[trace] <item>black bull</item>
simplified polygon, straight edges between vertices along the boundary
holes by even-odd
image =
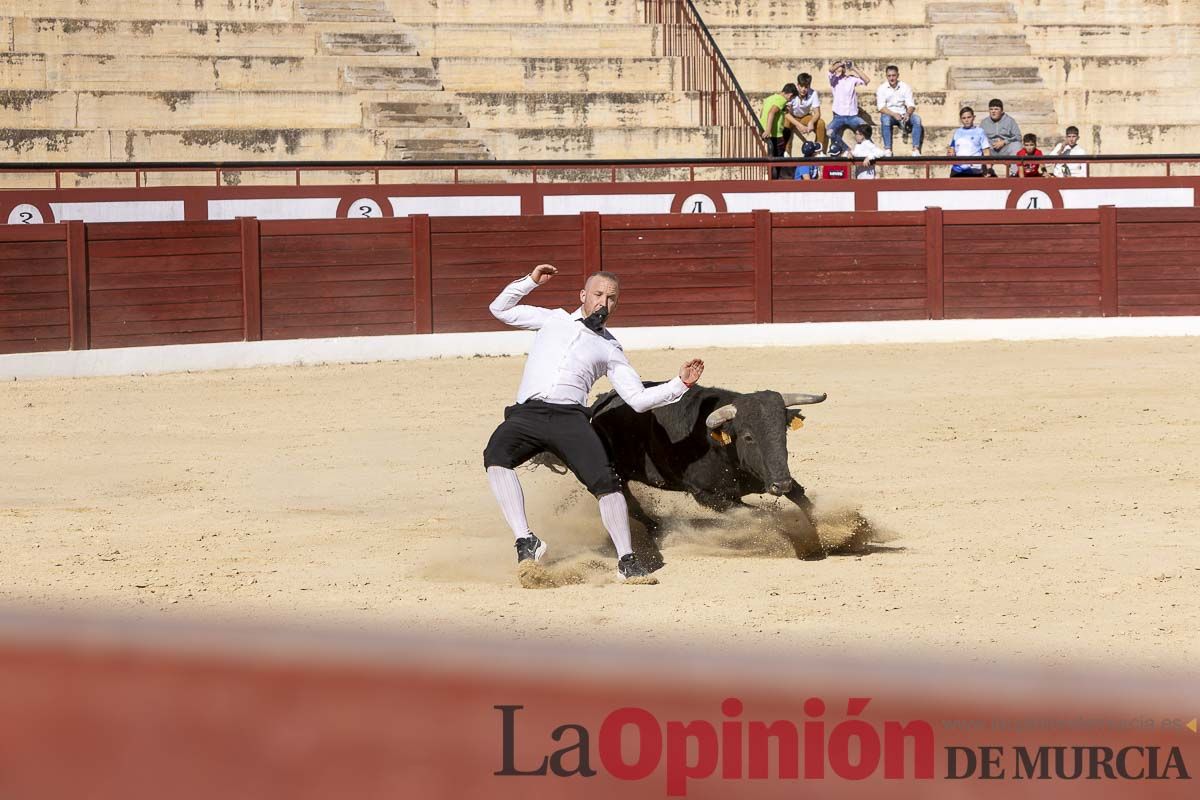
[[[721,512],[743,504],[744,495],[765,493],[788,498],[808,519],[807,531],[796,531],[791,540],[799,557],[820,556],[819,548],[813,548],[815,532],[811,523],[811,503],[802,487],[791,475],[788,465],[787,432],[805,418],[794,406],[823,402],[827,395],[787,394],[771,391],[744,393],[696,385],[677,402],[645,413],[636,413],[612,390],[598,398],[592,407],[592,423],[604,442],[623,485],[632,516],[644,525],[652,536],[658,532],[659,524],[629,492],[627,482],[636,481],[658,489],[688,493],[703,506]]]

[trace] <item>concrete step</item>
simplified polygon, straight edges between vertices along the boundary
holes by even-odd
[[[1013,23],[1018,21],[1016,12],[1012,4],[999,2],[934,2],[926,5],[926,21],[931,24],[948,23],[978,23],[982,24]]]
[[[806,61],[820,63],[819,68],[806,70],[817,76],[822,74],[834,58],[851,58],[857,62],[872,59],[885,60],[903,54],[907,57],[933,56],[937,50],[934,29],[924,23],[912,25],[894,25],[877,23],[870,25],[842,25],[830,27],[754,26],[710,26],[710,31],[727,58],[734,56],[740,59],[757,58],[777,58],[782,53],[803,53]],[[790,69],[792,78],[798,70]],[[871,75],[878,80],[882,75]]]
[[[390,91],[411,89],[428,90],[438,90],[444,88],[436,72],[432,67],[398,67],[355,66],[346,68],[344,75],[345,81],[348,87],[366,90],[375,90]]]
[[[0,0],[0,17],[28,16],[34,14],[40,17],[62,19],[87,19],[99,17],[111,20],[188,20],[258,22],[274,21],[287,22],[293,19],[293,0],[165,0],[120,0],[104,3],[93,0]]]
[[[974,67],[954,66],[948,71],[947,89],[1033,88],[1042,87],[1044,83],[1037,67]]]
[[[127,162],[148,161],[174,162],[259,160],[269,162],[284,160],[372,160],[385,158],[385,147],[377,133],[356,129],[320,129],[238,128],[206,130],[82,130],[9,128],[0,137],[0,161],[30,160]]]
[[[494,160],[494,157],[483,143],[477,140],[449,139],[390,139],[387,143],[387,158],[397,160]]]
[[[680,60],[666,57],[640,58],[600,57],[580,58],[558,57],[508,57],[452,56],[431,59],[436,71],[448,90],[475,91],[661,91],[679,88]]]
[[[247,127],[282,128],[289,127],[358,128],[363,124],[362,101],[353,93],[276,91],[248,92],[226,91],[202,92],[95,92],[53,91],[21,92],[0,92],[0,128],[15,127],[148,130],[184,128],[201,129]]]
[[[920,25],[926,23],[924,3],[907,0],[884,2],[877,0],[848,2],[844,0],[739,0],[694,0],[694,4],[707,26],[722,25],[764,25],[781,26],[799,33],[801,29],[816,26],[902,24]],[[435,0],[440,3],[448,0]]]
[[[640,127],[652,120],[669,127],[699,125],[700,119],[698,95],[694,93],[646,92],[459,92],[454,93],[462,102],[461,107],[475,128],[536,128],[565,127],[595,129]]]
[[[1107,25],[1144,24],[1174,24],[1186,22],[1200,22],[1200,5],[1193,0],[1154,0],[1148,3],[1144,0],[1054,0],[1054,2],[1021,3],[1020,16],[1023,22],[1033,25],[1056,24],[1069,24],[1100,19]]]
[[[1154,75],[1156,89],[1194,89],[1196,82],[1194,76],[1200,75],[1200,56],[1180,53],[1172,56],[1158,57],[1149,56],[1117,58],[1102,56],[1039,56],[1034,59],[1048,86],[1056,92],[1068,89],[1130,90],[1130,75]]]
[[[652,127],[646,126],[586,129],[567,127],[526,128],[493,126],[489,128],[471,127],[470,136],[483,142],[496,159],[524,159],[547,160],[577,158],[642,158],[655,157],[694,158],[715,157],[719,155],[719,129],[706,127],[657,125]],[[465,132],[445,127],[405,128],[402,133],[394,129],[382,131],[388,137],[412,142],[419,140],[462,141]]]
[[[158,55],[185,55],[288,56],[313,54],[316,45],[312,25],[271,22],[213,23],[204,21],[152,20],[63,19],[16,17],[0,41],[8,42],[7,51],[55,54],[98,54],[112,57],[117,54]],[[4,20],[0,20],[0,31],[4,31]]]
[[[299,0],[298,9],[302,19],[309,21],[357,22],[395,22],[394,16],[383,0]]]
[[[575,23],[641,23],[643,19],[642,3],[625,0],[487,0],[486,11],[488,19],[537,24],[568,22]],[[471,23],[481,21],[481,0],[385,0],[398,21],[422,23]]]
[[[1030,45],[1024,35],[966,34],[937,35],[937,56],[969,56],[1026,55],[1031,53]]]
[[[1040,56],[1090,56],[1135,57],[1156,56],[1170,58],[1200,53],[1200,24],[1160,24],[1115,25],[1101,24],[1089,19],[1088,24],[1061,25],[1028,25],[1024,30],[1032,51]]]
[[[468,127],[468,123],[457,104],[446,103],[396,102],[379,102],[370,104],[368,112],[375,128],[438,126],[452,126],[462,128]]]
[[[519,56],[532,57],[612,57],[615,53],[625,57],[645,57],[661,55],[663,35],[658,26],[642,24],[514,24],[500,21],[491,23],[465,24],[407,25],[422,54],[432,57],[485,55],[491,57]]]
[[[327,53],[341,55],[406,56],[419,55],[416,46],[410,35],[402,33],[323,32],[320,37],[322,50]]]
[[[1016,95],[1009,93],[1003,97],[1005,111],[1016,120],[1023,130],[1028,125],[1057,125],[1058,119],[1054,98],[1048,94],[1038,94]],[[990,97],[981,95],[958,95],[958,106],[970,106],[975,109],[977,125],[986,117]]]

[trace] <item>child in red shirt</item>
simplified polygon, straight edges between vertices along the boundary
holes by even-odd
[[[1037,148],[1037,139],[1035,134],[1030,133],[1023,136],[1023,142],[1024,147],[1015,155],[1020,156],[1042,156],[1043,152]],[[1020,165],[1023,177],[1038,177],[1045,174],[1045,166],[1040,163],[1023,163]]]

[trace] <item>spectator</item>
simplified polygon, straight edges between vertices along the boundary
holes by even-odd
[[[972,107],[965,107],[960,110],[960,121],[962,126],[954,131],[950,144],[947,150],[947,155],[973,156],[991,155],[988,140],[982,129],[974,125],[974,113]],[[951,170],[950,177],[981,177],[985,174],[982,164],[955,164]]]
[[[863,159],[863,164],[855,169],[855,179],[872,179],[876,177],[873,161],[881,156],[885,156],[886,152],[878,147],[871,139],[873,131],[869,124],[863,124],[855,130],[855,137],[856,143],[852,151],[854,157]]]
[[[819,168],[815,163],[810,165],[801,164],[796,167],[794,177],[795,180],[815,180],[819,178]],[[805,141],[801,149],[804,160],[811,160],[818,156],[821,152],[821,147],[819,143],[810,141]]]
[[[1065,132],[1065,141],[1055,145],[1049,155],[1054,156],[1060,155],[1083,156],[1088,155],[1082,146],[1078,144],[1079,132],[1077,126],[1069,126]],[[1055,177],[1088,177],[1088,167],[1086,163],[1055,164],[1051,171]]]
[[[1005,113],[1003,102],[999,99],[991,99],[989,103],[989,115],[981,122],[981,127],[989,142],[993,154],[1000,156],[1015,156],[1021,148],[1022,135],[1018,124],[1013,118]],[[1017,168],[1014,164],[1008,170],[1009,175],[1013,176],[1017,175]]]
[[[829,69],[828,76],[832,90],[833,99],[832,104],[833,118],[828,128],[830,142],[828,150],[830,156],[837,156],[842,154],[848,149],[842,139],[842,133],[846,128],[855,129],[867,122],[859,114],[859,107],[856,90],[857,85],[869,85],[869,77],[855,69],[852,62],[848,60],[843,60],[834,63]]]
[[[1037,148],[1037,138],[1035,134],[1029,133],[1024,135],[1023,140],[1023,148],[1016,154],[1019,156],[1044,156],[1043,152]],[[1020,166],[1022,177],[1039,177],[1045,174],[1046,170],[1044,164],[1040,163],[1022,163]]]
[[[899,80],[898,66],[890,65],[886,67],[886,82],[877,89],[877,103],[883,140],[884,151],[887,156],[892,156],[893,128],[897,127],[912,135],[912,156],[921,156],[920,148],[923,142],[923,128],[921,118],[916,114],[912,90],[907,84]]]
[[[826,123],[821,117],[820,101],[818,93],[811,87],[812,77],[809,73],[799,73],[796,80],[799,95],[788,103],[788,116],[786,117],[787,133],[794,133],[804,140],[806,134],[814,134],[823,151],[828,149],[828,137]],[[791,153],[791,139],[789,135],[788,152]]]
[[[763,129],[762,138],[769,142],[769,156],[773,158],[786,156],[786,140],[783,136],[787,102],[798,95],[798,90],[795,84],[787,83],[781,91],[766,98],[763,103],[760,119]],[[771,179],[783,179],[791,177],[791,169],[784,167],[776,167],[771,169]]]

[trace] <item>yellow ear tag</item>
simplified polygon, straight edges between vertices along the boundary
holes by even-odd
[[[724,431],[717,430],[711,432],[711,438],[717,443],[723,445],[727,445],[731,443],[732,437]]]
[[[803,427],[804,423],[802,419],[797,415],[789,424],[789,428],[792,430],[797,430]]]

